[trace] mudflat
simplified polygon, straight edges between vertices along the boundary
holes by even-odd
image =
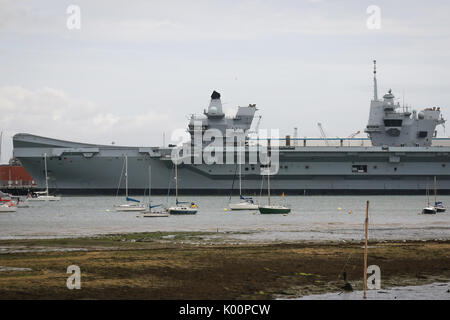
[[[355,290],[362,290],[363,266],[363,242],[312,242],[308,241],[264,243],[224,241],[217,233],[193,232],[172,232],[168,233],[154,232],[103,236],[86,238],[25,240],[0,240],[0,299],[224,299],[259,299],[292,298],[310,294],[341,291],[344,284],[342,273],[346,272],[348,280]],[[450,241],[445,240],[429,241],[369,241],[368,265],[376,264],[381,268],[381,288],[396,286],[425,284],[440,281],[448,282],[450,278]],[[78,265],[81,271],[81,289],[69,290],[65,284],[69,275],[66,268],[71,265]]]

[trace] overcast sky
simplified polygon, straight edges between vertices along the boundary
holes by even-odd
[[[40,1],[0,0],[0,129],[4,134],[1,161],[6,162],[12,154],[11,135],[20,132],[91,143],[146,146],[161,145],[164,131],[168,139],[174,130],[186,127],[188,114],[201,112],[207,107],[212,90],[222,93],[222,102],[230,115],[237,106],[256,103],[262,118],[260,128],[279,128],[282,135],[293,134],[293,127],[299,127],[299,136],[320,136],[317,123],[321,122],[328,137],[347,136],[365,127],[373,93],[372,60],[377,59],[380,96],[391,87],[401,103],[404,95],[406,103],[416,109],[432,106],[440,106],[446,119],[450,114],[450,1],[365,1],[307,0],[285,1],[154,1],[98,1],[70,0]],[[79,6],[81,15],[81,29],[67,29],[68,9],[71,4]],[[381,9],[381,29],[369,29],[366,22],[371,15],[366,10],[372,4]],[[450,136],[441,127],[438,135]]]

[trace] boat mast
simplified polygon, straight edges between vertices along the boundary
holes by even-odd
[[[48,182],[47,165],[46,157],[47,155],[48,154],[44,153],[44,159],[45,175],[46,190],[46,194],[48,197],[49,193]]]
[[[125,176],[126,192],[126,198],[128,198],[128,162],[127,153],[125,156]]]
[[[373,70],[374,78],[374,101],[377,101],[378,100],[377,87],[376,70],[376,60],[373,60],[374,66],[374,72]]]
[[[240,196],[242,196],[242,191],[241,174],[241,167],[242,157],[242,153],[241,155],[242,150],[239,150],[239,184]],[[241,147],[242,149],[242,144]]]
[[[268,204],[270,207],[270,166],[269,168],[267,176],[268,174]]]
[[[149,163],[149,195],[148,199],[149,205],[149,209],[151,212],[151,166]]]
[[[434,176],[434,202],[436,206],[437,199],[437,195],[436,182],[436,176]]]
[[[175,173],[176,189],[176,202],[178,205],[178,171],[177,167],[178,159],[178,153],[177,155],[175,165]]]

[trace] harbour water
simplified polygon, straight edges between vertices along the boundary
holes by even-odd
[[[197,215],[154,218],[141,218],[137,212],[115,212],[113,205],[122,202],[123,198],[100,196],[64,196],[60,202],[31,202],[29,208],[20,208],[14,213],[0,213],[0,239],[40,238],[88,236],[100,234],[135,232],[174,231],[183,231],[228,232],[227,237],[243,241],[283,241],[306,240],[333,240],[342,241],[361,240],[364,236],[363,227],[365,216],[366,201],[370,200],[370,216],[369,235],[370,239],[406,240],[450,239],[450,212],[428,215],[419,214],[425,203],[425,196],[289,196],[283,197],[272,197],[273,203],[289,204],[293,210],[287,215],[262,215],[255,211],[234,211],[226,210],[230,198],[221,196],[181,197],[181,200],[194,201],[200,206]],[[166,203],[167,197],[155,197],[153,203]],[[439,196],[445,205],[450,205],[450,196]],[[169,204],[173,204],[175,199],[169,197]],[[238,197],[233,197],[231,201],[238,201]],[[266,199],[262,198],[260,203],[266,203]]]
[[[434,283],[430,284],[417,286],[407,286],[390,288],[379,290],[368,290],[366,296],[368,300],[450,300],[450,283]],[[354,291],[352,292],[339,292],[305,296],[301,297],[300,300],[363,300],[363,291]]]

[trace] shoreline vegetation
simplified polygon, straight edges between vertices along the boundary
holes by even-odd
[[[341,292],[344,285],[343,272],[347,273],[347,279],[355,290],[362,290],[364,241],[302,241],[280,242],[250,242],[226,239],[218,232],[152,232],[106,235],[93,237],[46,239],[0,240],[0,299],[200,299],[204,300],[219,299],[283,299],[330,292]],[[369,240],[368,265],[377,264],[381,270],[381,288],[410,285],[417,285],[450,281],[450,240],[397,240]],[[66,285],[67,278],[71,275],[66,272],[69,265],[78,265],[81,271],[81,290],[69,290]]]

